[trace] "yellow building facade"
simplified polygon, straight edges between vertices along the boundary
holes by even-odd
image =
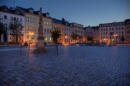
[[[25,20],[26,18],[25,25],[26,29],[25,30],[25,35],[24,42],[25,42],[36,45],[37,41],[38,34],[39,22],[39,15],[34,14],[30,13],[25,13]],[[43,33],[44,39],[43,39],[45,43],[51,43],[52,42],[51,33],[52,27],[52,23],[51,18],[47,17],[44,17],[43,15]]]
[[[65,26],[62,24],[60,24],[52,22],[52,31],[58,30],[58,32],[59,30],[61,34],[59,40],[58,38],[58,42],[64,44],[65,43],[64,40],[64,30]]]
[[[24,42],[31,43],[32,44],[36,44],[38,35],[39,19],[39,16],[34,14],[29,13],[25,13],[25,20],[26,18],[25,25],[26,29],[25,30],[25,35]]]

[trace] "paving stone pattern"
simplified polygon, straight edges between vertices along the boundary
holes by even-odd
[[[21,50],[22,52],[20,53],[20,49],[7,51],[0,51],[0,86],[130,86],[130,46],[115,46],[111,47],[85,46],[78,47],[76,46],[72,46],[66,47],[60,46],[59,49],[59,56],[56,55],[55,47],[46,48],[51,52],[48,54],[35,54],[31,53],[32,49],[28,54],[28,49],[24,48]]]

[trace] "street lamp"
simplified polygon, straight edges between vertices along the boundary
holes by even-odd
[[[69,38],[67,37],[69,36],[65,36],[65,39]]]
[[[117,34],[112,35],[115,37],[116,37],[119,35]]]
[[[113,34],[113,36],[116,42],[117,42],[117,40],[118,34]]]
[[[31,36],[35,34],[33,32],[29,32],[29,36],[30,34]]]

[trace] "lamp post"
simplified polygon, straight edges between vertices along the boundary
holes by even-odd
[[[29,44],[31,44],[33,40],[32,39],[32,38],[34,34],[33,32],[29,32]]]
[[[113,34],[114,40],[115,38],[115,44],[117,41],[118,34]]]

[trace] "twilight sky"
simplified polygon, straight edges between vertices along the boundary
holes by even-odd
[[[119,21],[124,21],[122,20],[130,18],[130,0],[15,0],[15,4],[14,5],[14,0],[0,0],[0,6],[2,5],[6,5],[10,7],[11,6],[20,6],[26,8],[32,7],[33,8],[36,10],[39,10],[41,6],[43,8],[43,12],[49,12],[51,16],[56,18],[61,19],[62,17],[71,22],[75,22],[83,24],[84,26],[91,25],[97,25],[101,23],[107,23]]]

